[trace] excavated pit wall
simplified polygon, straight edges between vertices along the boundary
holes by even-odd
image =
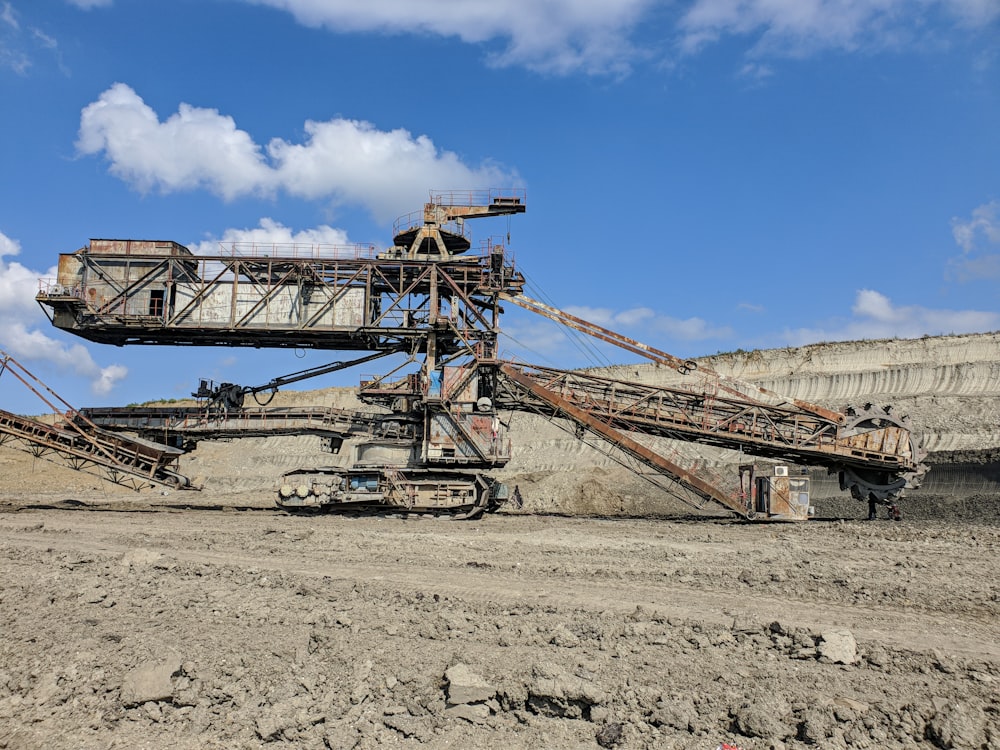
[[[696,360],[701,366],[787,396],[840,410],[849,405],[893,405],[895,414],[908,415],[910,426],[919,436],[932,467],[919,490],[909,492],[905,504],[914,509],[947,501],[989,509],[997,505],[986,498],[1000,494],[1000,333],[994,333],[912,339],[828,343],[782,349],[721,354]],[[599,372],[613,378],[628,378],[655,385],[684,385],[695,381],[667,367],[645,364],[604,368]],[[813,494],[822,510],[842,511],[847,507],[835,479],[813,470]],[[724,472],[732,469],[733,459],[724,452],[701,449]]]

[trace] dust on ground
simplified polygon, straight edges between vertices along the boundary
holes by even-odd
[[[0,503],[0,748],[374,748],[378,747],[715,748],[725,741],[741,748],[985,748],[1000,745],[1000,526],[973,521],[816,521],[794,525],[754,525],[707,519],[621,519],[502,513],[467,523],[420,517],[301,517],[203,495],[193,511],[177,495],[135,500],[54,492],[44,497],[6,494]]]

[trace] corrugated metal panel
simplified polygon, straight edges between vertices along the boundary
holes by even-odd
[[[364,325],[365,290],[360,288],[345,289],[336,297],[336,301],[314,320],[315,313],[327,303],[321,297],[312,296],[309,303],[302,303],[298,285],[288,285],[270,290],[251,286],[213,285],[205,288],[200,285],[177,283],[175,311],[183,310],[201,293],[200,299],[183,318],[174,322],[181,327],[228,327],[236,325],[258,328],[298,328],[307,320],[312,328],[357,328]]]

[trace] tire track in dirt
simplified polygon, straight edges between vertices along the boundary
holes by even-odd
[[[393,591],[413,592],[480,602],[546,605],[559,608],[630,613],[640,607],[672,617],[727,626],[758,625],[774,621],[815,631],[848,628],[860,639],[917,651],[930,650],[1000,662],[1000,628],[993,622],[963,616],[908,612],[902,609],[808,602],[765,596],[750,592],[718,592],[668,584],[638,584],[618,581],[600,582],[526,574],[511,579],[488,569],[459,568],[447,561],[400,565],[342,563],[323,553],[305,554],[297,550],[258,555],[235,548],[210,550],[160,545],[150,539],[137,540],[135,544],[95,536],[91,529],[87,536],[74,532],[56,534],[0,527],[0,539],[5,545],[55,552],[83,553],[118,557],[139,546],[180,563],[280,572],[288,575],[376,585]],[[107,534],[120,536],[123,529],[110,525]]]

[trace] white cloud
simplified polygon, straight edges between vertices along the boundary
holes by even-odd
[[[952,221],[952,231],[956,242],[964,251],[969,252],[975,249],[978,243],[982,239],[994,244],[1000,244],[1000,201],[994,200],[973,210],[971,219],[963,220],[956,217]]]
[[[614,316],[614,320],[615,324],[627,327],[633,327],[641,324],[648,320],[657,318],[654,311],[648,308],[642,307],[620,312]]]
[[[296,232],[276,221],[265,217],[260,220],[258,227],[238,229],[232,228],[226,229],[220,239],[209,239],[187,245],[197,255],[215,255],[219,253],[220,248],[230,248],[235,245],[246,245],[253,244],[262,248],[268,248],[274,246],[346,246],[351,244],[345,231],[325,225]]]
[[[8,237],[2,233],[0,233],[0,258],[5,255],[18,255],[20,252],[20,244],[16,241]]]
[[[371,0],[362,4],[353,0],[244,0],[290,12],[298,22],[311,27],[323,27],[337,33],[364,32],[395,34],[433,34],[483,46],[493,66],[520,65],[538,71],[561,74],[579,71],[594,74],[624,74],[636,60],[649,55],[649,50],[640,50],[635,40],[642,32],[648,37],[657,35],[649,30],[669,14],[676,14],[681,51],[692,53],[729,35],[753,38],[752,56],[767,54],[805,56],[824,49],[894,48],[942,31],[942,22],[959,30],[982,29],[1000,17],[998,0],[684,0],[679,4],[660,0],[532,0]],[[745,67],[741,74],[757,81],[773,72],[766,64]]]
[[[509,185],[518,179],[492,163],[475,169],[465,166],[454,152],[439,151],[430,138],[422,135],[415,137],[405,130],[380,131],[368,122],[338,119],[325,122],[308,121],[304,126],[309,139],[303,144],[292,144],[280,139],[271,140],[267,150],[275,166],[276,179],[287,192],[306,198],[334,197],[337,201],[365,204],[378,218],[390,218],[425,202],[428,190],[440,185],[456,190]]]
[[[761,82],[773,76],[775,70],[769,65],[763,64],[756,62],[746,62],[741,69],[739,73],[740,77],[757,82]]]
[[[978,256],[963,255],[949,260],[947,278],[962,283],[973,281],[992,280],[1000,279],[1000,254],[995,253]]]
[[[653,323],[653,329],[666,334],[673,338],[688,341],[701,341],[711,339],[720,339],[727,338],[733,335],[732,329],[727,326],[713,326],[704,320],[696,317],[684,319],[678,319],[667,316],[658,316]]]
[[[45,33],[39,29],[32,29],[32,36],[40,45],[49,50],[54,50],[58,48],[58,43],[55,38]]]
[[[980,332],[1000,329],[1000,314],[986,311],[933,309],[915,305],[907,306],[895,306],[887,296],[874,290],[864,289],[858,291],[852,310],[853,318],[825,328],[803,328],[785,330],[783,337],[787,343],[796,346],[825,341],[844,341],[868,339],[901,338],[914,338],[926,335],[938,335]]]
[[[92,381],[92,389],[95,394],[102,395],[106,394],[113,390],[116,384],[127,376],[128,371],[126,367],[118,364],[112,364],[100,370],[98,377]]]
[[[950,277],[961,282],[975,280],[1000,278],[1000,200],[995,200],[975,208],[970,218],[966,219],[952,218],[952,231],[954,239],[962,251],[960,256],[950,259],[948,263]]]
[[[568,313],[613,331],[620,331],[631,337],[637,335],[641,339],[644,333],[628,334],[625,329],[639,328],[649,334],[664,334],[672,338],[690,341],[722,338],[732,335],[732,331],[727,327],[715,327],[700,318],[679,319],[664,315],[660,315],[648,308],[643,307],[620,311],[615,311],[605,308],[596,308],[572,306],[565,309]]]
[[[74,373],[89,380],[94,393],[100,395],[108,393],[127,373],[126,367],[115,364],[102,368],[94,361],[86,348],[80,344],[66,344],[47,335],[40,329],[50,324],[35,301],[40,279],[54,277],[57,269],[51,268],[43,273],[34,271],[15,261],[6,260],[7,256],[14,256],[20,254],[20,244],[0,232],[0,318],[4,322],[0,329],[0,347],[27,367],[29,362],[48,362],[65,371]]]
[[[589,322],[594,323],[602,327],[612,329],[616,326],[632,325],[656,316],[650,308],[635,308],[624,311],[615,311],[608,308],[596,308],[584,306],[570,306],[564,308],[565,312]]]
[[[467,43],[487,46],[490,63],[497,66],[520,65],[540,71],[562,74],[578,70],[594,73],[620,73],[626,71],[633,52],[629,39],[630,33],[648,11],[663,3],[656,0],[535,0],[528,2],[521,0],[385,0],[247,0],[290,12],[302,24],[313,27],[324,27],[336,32],[416,33],[458,38]],[[488,44],[500,41],[501,49],[492,49]]]
[[[1000,17],[1000,4],[995,0],[944,0],[943,4],[955,15],[960,19],[971,25],[984,25]]]
[[[450,38],[481,47],[488,64],[498,67],[521,66],[540,72],[561,75],[573,73],[624,75],[637,60],[650,58],[656,52],[639,37],[654,38],[672,32],[659,30],[677,16],[675,32],[682,52],[693,53],[730,35],[751,39],[751,57],[764,55],[805,56],[821,50],[898,47],[942,33],[941,21],[959,31],[984,29],[1000,17],[998,0],[683,0],[677,3],[664,0],[390,0],[242,0],[248,4],[267,6],[291,14],[299,24],[338,33],[410,34]],[[0,45],[0,64],[23,72],[32,62],[23,52],[14,53]],[[770,65],[748,64],[740,73],[750,80],[760,80],[773,74]],[[112,6],[114,0],[65,0],[83,10]],[[9,1],[0,6],[0,21],[17,21]]]
[[[230,199],[242,194],[268,191],[273,177],[257,145],[245,131],[237,129],[233,120],[213,109],[203,109],[181,104],[178,112],[161,123],[153,110],[128,85],[116,83],[83,109],[77,147],[82,154],[104,153],[111,163],[111,172],[143,192],[157,187],[166,192],[203,187]]]
[[[142,192],[157,189],[166,192],[205,188],[228,200],[247,194],[269,195],[278,190],[310,199],[322,198],[365,206],[380,220],[389,219],[424,202],[431,188],[464,189],[509,186],[519,181],[516,175],[488,163],[476,168],[469,167],[453,152],[439,150],[427,135],[415,137],[405,130],[380,131],[368,122],[342,119],[305,123],[306,142],[294,144],[275,137],[263,150],[246,131],[238,129],[233,119],[214,110],[184,104],[164,122],[128,85],[117,82],[82,111],[77,148],[80,154],[102,154],[109,160],[111,172]]]
[[[501,332],[500,356],[504,358],[516,356],[557,367],[564,366],[565,358],[562,351],[568,346],[569,340],[566,330],[547,320],[519,315],[505,322]]]
[[[828,49],[851,51],[860,48],[881,48],[897,46],[919,35],[937,13],[957,25],[967,27],[984,27],[1000,17],[1000,5],[994,0],[696,0],[680,20],[681,47],[684,52],[694,52],[726,36],[756,36],[752,55],[771,54],[802,56]]]

